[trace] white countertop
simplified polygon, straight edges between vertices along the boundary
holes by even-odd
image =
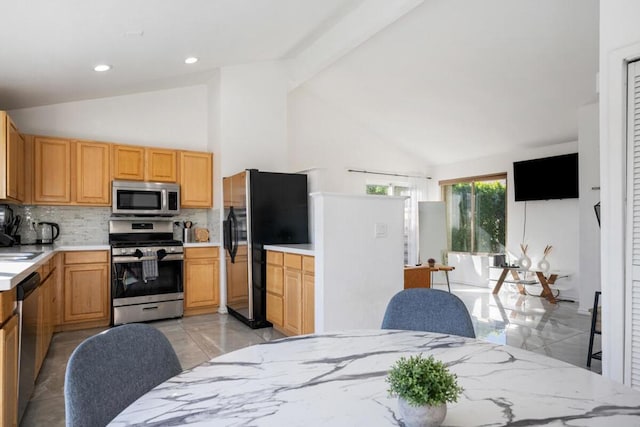
[[[290,244],[268,245],[264,245],[265,250],[279,251],[303,255],[314,256],[315,254],[314,243],[310,243],[308,244]]]
[[[41,252],[41,254],[34,258],[29,260],[19,261],[0,261],[0,291],[7,291],[14,287],[30,274],[36,270],[42,263],[48,261],[50,257],[57,252],[66,251],[110,250],[110,245],[102,243],[88,243],[84,245],[25,245],[0,248],[0,254],[14,254],[30,252]]]

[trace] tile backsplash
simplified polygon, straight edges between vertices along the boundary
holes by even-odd
[[[56,244],[67,245],[90,244],[108,244],[108,222],[111,216],[111,207],[51,206],[44,206],[26,205],[24,206],[12,206],[14,214],[22,216],[22,222],[19,231],[23,243],[35,242],[35,233],[29,224],[40,221],[53,222],[58,223],[60,227],[60,237],[56,240]],[[219,242],[220,235],[219,210],[215,209],[183,209],[181,214],[169,219],[181,223],[188,220],[193,222],[195,227],[209,228],[210,241]],[[181,228],[174,227],[174,238],[181,240]]]

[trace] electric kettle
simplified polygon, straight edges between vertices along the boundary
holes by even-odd
[[[38,222],[34,224],[34,228],[36,232],[36,244],[51,244],[58,238],[59,234],[59,226],[57,223],[47,222]]]

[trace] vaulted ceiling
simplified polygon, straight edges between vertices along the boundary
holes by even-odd
[[[334,57],[335,61],[295,89],[309,91],[376,133],[391,144],[423,158],[426,164],[442,164],[511,150],[577,140],[577,108],[597,100],[596,81],[598,66],[598,0],[413,0],[417,5],[357,46],[350,46],[348,53]],[[217,67],[296,57],[360,6],[383,7],[377,0],[107,0],[1,1],[3,20],[0,30],[0,109],[12,109],[204,83]],[[95,73],[92,68],[102,62],[114,67],[107,73]],[[186,65],[183,61],[188,55],[201,58],[196,64]]]

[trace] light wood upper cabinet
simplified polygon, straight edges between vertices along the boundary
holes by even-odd
[[[113,180],[136,180],[143,181],[145,176],[145,151],[144,147],[137,146],[117,145],[112,145]]]
[[[111,201],[110,192],[110,144],[84,141],[77,141],[76,146],[76,202],[82,204],[102,205],[109,206]]]
[[[34,156],[35,170],[33,202],[43,204],[47,203],[64,204],[71,203],[71,142],[65,139],[42,137],[35,137],[34,142]]]
[[[146,148],[145,153],[146,158],[145,181],[154,182],[169,182],[173,183],[177,182],[177,152],[174,150],[155,148]]]
[[[8,115],[4,112],[0,112],[0,199],[7,199],[11,201],[20,202],[24,201],[25,193],[24,155],[25,145],[24,139],[19,133],[17,128]]]
[[[213,206],[213,156],[211,153],[201,152],[179,151],[179,183],[181,186],[181,206],[184,208],[205,208]]]

